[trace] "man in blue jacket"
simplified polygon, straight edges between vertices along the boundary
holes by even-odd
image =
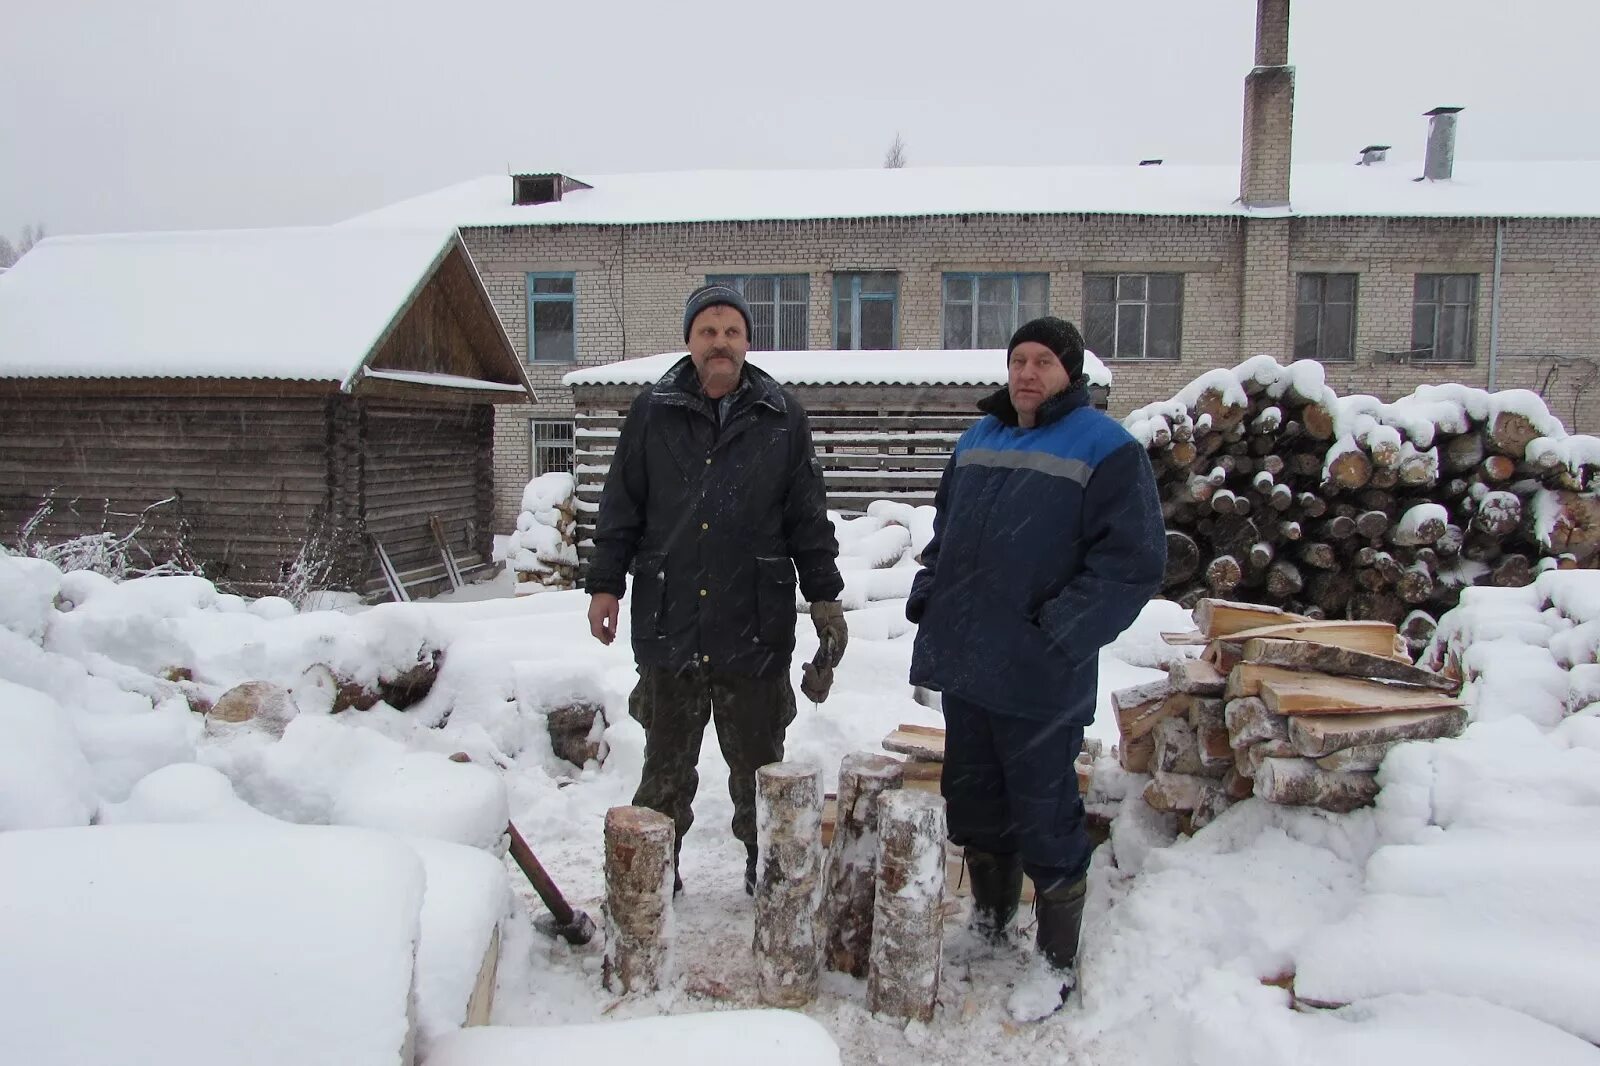
[[[935,525],[907,604],[907,617],[917,625],[911,682],[941,692],[947,732],[941,790],[946,800],[949,838],[964,849],[971,881],[974,927],[991,940],[1002,941],[1018,907],[1023,871],[1035,882],[1039,953],[1060,976],[1063,1000],[1074,979],[1090,852],[1074,765],[1097,704],[1097,652],[1131,624],[1160,585],[1165,567],[1165,533],[1154,476],[1145,450],[1126,430],[1089,403],[1082,336],[1070,322],[1047,316],[1019,327],[1008,346],[1008,385],[979,404],[986,415],[959,439],[937,491]]]

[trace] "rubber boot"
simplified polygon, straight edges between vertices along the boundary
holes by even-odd
[[[744,879],[744,889],[747,895],[754,896],[755,892],[757,875],[757,864],[759,851],[757,845],[747,843],[747,860]]]
[[[674,881],[673,896],[681,895],[684,890],[684,885],[679,870],[679,862],[681,857],[682,839],[675,839],[673,863],[673,877]]]
[[[1065,972],[1074,970],[1076,965],[1087,886],[1086,877],[1070,882],[1063,882],[1038,894],[1036,901],[1037,926],[1037,945],[1040,953],[1054,969]]]
[[[973,930],[990,943],[1003,944],[1008,929],[1018,909],[1022,889],[1023,871],[1019,857],[1015,853],[1000,855],[968,846],[964,850],[973,901],[971,924]]]

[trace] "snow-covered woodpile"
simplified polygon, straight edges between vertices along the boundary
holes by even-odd
[[[574,478],[571,474],[556,472],[542,475],[529,482],[524,491],[516,531],[511,537],[507,552],[510,565],[515,574],[517,593],[538,591],[544,588],[569,589],[576,587],[579,561],[575,544],[577,516]]]
[[[1259,355],[1234,368],[1209,371],[1168,401],[1154,403],[1130,414],[1123,422],[1148,448],[1156,469],[1169,536],[1165,594],[1190,607],[1204,597],[1228,597],[1274,605],[1313,618],[1376,619],[1403,625],[1415,651],[1425,644],[1439,614],[1455,605],[1464,586],[1523,587],[1545,568],[1594,567],[1600,549],[1599,438],[1568,434],[1538,396],[1523,389],[1492,393],[1459,385],[1425,386],[1391,404],[1363,395],[1339,396],[1326,384],[1322,365],[1306,360],[1285,366]]]
[[[1124,769],[1153,775],[1143,794],[1151,808],[1178,815],[1190,830],[1203,827],[1233,803],[1253,795],[1275,803],[1346,812],[1371,803],[1377,794],[1376,770],[1390,748],[1403,741],[1455,736],[1467,723],[1459,698],[1460,678],[1413,665],[1395,626],[1383,621],[1319,621],[1258,605],[1203,599],[1194,610],[1199,633],[1173,635],[1171,640],[1204,642],[1204,656],[1172,665],[1168,678],[1112,694],[1120,734],[1119,761]]]

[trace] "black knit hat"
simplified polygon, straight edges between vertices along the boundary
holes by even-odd
[[[751,313],[742,295],[733,287],[726,284],[714,283],[702,286],[690,294],[686,303],[683,321],[683,338],[687,344],[693,321],[700,312],[711,306],[724,305],[734,307],[743,317],[748,337],[753,339],[753,323]]]
[[[1035,342],[1043,345],[1055,353],[1074,381],[1083,375],[1085,344],[1077,327],[1065,320],[1050,316],[1045,316],[1025,323],[1012,335],[1007,350],[1008,361],[1011,353],[1020,343]]]

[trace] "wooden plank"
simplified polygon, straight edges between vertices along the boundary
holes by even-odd
[[[1274,607],[1205,597],[1198,602],[1194,611],[1195,624],[1207,637],[1212,639],[1270,625],[1310,621],[1310,619]]]
[[[1249,662],[1274,665],[1291,669],[1313,671],[1329,675],[1379,679],[1408,684],[1453,694],[1459,692],[1461,682],[1392,658],[1315,642],[1257,637],[1243,643],[1243,657]]]
[[[1160,634],[1163,642],[1170,646],[1203,646],[1210,643],[1210,639],[1199,629],[1188,631],[1167,631]]]
[[[946,735],[946,730],[941,727],[936,727],[902,723],[897,727],[899,732],[942,738]]]
[[[1397,630],[1391,623],[1376,621],[1306,621],[1238,631],[1227,637],[1229,642],[1241,644],[1255,638],[1309,641],[1392,658]]]
[[[1459,707],[1459,701],[1445,694],[1413,688],[1403,688],[1372,681],[1298,673],[1293,680],[1263,679],[1260,683],[1260,696],[1270,711],[1283,715],[1353,713],[1381,711],[1416,710]]]
[[[902,728],[890,733],[882,742],[883,747],[889,751],[914,757],[925,761],[942,762],[944,758],[944,736],[931,736],[924,733],[907,732]]]
[[[1288,682],[1294,681],[1300,676],[1298,672],[1288,668],[1257,663],[1241,662],[1229,672],[1224,697],[1228,700],[1240,699],[1260,695],[1262,681],[1273,680]]]
[[[1141,685],[1115,691],[1111,696],[1112,707],[1117,720],[1120,736],[1125,743],[1143,736],[1151,731],[1159,720],[1172,712],[1173,708],[1164,706],[1172,694],[1171,680],[1161,679]]]

